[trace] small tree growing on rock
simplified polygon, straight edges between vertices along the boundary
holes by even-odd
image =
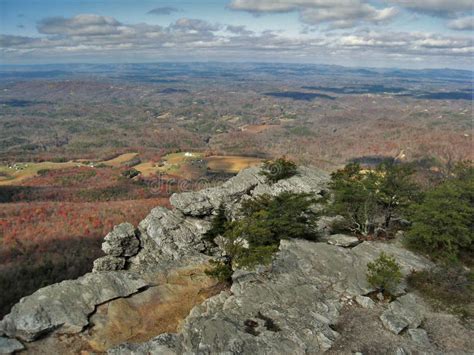
[[[216,279],[220,282],[225,283],[230,283],[231,281],[233,272],[231,266],[227,263],[222,261],[218,261],[212,260],[210,262],[211,268],[205,271],[206,275]]]
[[[382,252],[377,259],[367,264],[367,280],[371,286],[382,292],[386,292],[389,294],[393,294],[400,283],[403,275],[402,275],[400,266],[396,261],[394,257],[383,252]]]
[[[330,185],[333,193],[333,202],[328,208],[328,212],[338,215],[342,215],[348,222],[350,230],[354,233],[367,236],[377,229],[387,230],[394,215],[405,209],[410,203],[417,200],[419,195],[417,186],[409,180],[413,172],[409,165],[397,165],[392,162],[386,162],[378,165],[375,169],[365,170],[357,163],[352,163],[333,173]]]
[[[277,159],[264,162],[263,166],[263,170],[261,173],[261,175],[265,176],[268,182],[274,183],[280,180],[289,178],[297,174],[297,165],[293,161],[289,160],[283,157]]]
[[[313,194],[284,192],[277,196],[263,195],[244,201],[240,212],[242,217],[238,220],[225,222],[217,215],[212,222],[213,226],[208,234],[209,238],[218,233],[223,236],[223,248],[229,262],[225,264],[216,264],[209,274],[219,277],[235,267],[244,268],[250,268],[260,264],[270,264],[273,255],[278,249],[281,240],[291,238],[311,240],[317,240],[318,236],[316,225],[318,214],[314,209],[314,204],[318,201]],[[229,270],[225,271],[226,266]]]
[[[214,239],[219,236],[224,234],[226,231],[226,226],[228,222],[224,205],[220,203],[217,213],[212,220],[210,229],[204,234],[203,239],[215,245]]]

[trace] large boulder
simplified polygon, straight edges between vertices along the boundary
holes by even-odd
[[[148,286],[149,283],[131,273],[123,271],[119,272],[90,273],[75,280],[68,280],[42,288],[31,295],[21,299],[4,318],[0,323],[0,332],[10,337],[15,337],[27,341],[32,341],[53,330],[60,328],[60,333],[77,333],[83,330],[89,323],[89,315],[94,312],[97,305],[119,297],[126,297]]]
[[[178,210],[170,210],[163,207],[156,207],[150,213],[139,225],[141,233],[140,237],[143,244],[143,250],[135,257],[129,261],[133,264],[146,263],[149,257],[157,263],[164,260],[177,260],[185,257],[196,256],[205,250],[206,246],[202,239],[203,234],[209,230],[210,226],[210,222],[202,219],[187,217]]]
[[[102,249],[106,254],[117,257],[129,257],[137,254],[139,250],[140,246],[140,242],[136,235],[135,228],[132,224],[128,223],[123,223],[114,227],[112,231],[106,236],[102,245]]]
[[[423,315],[425,311],[419,300],[412,294],[407,294],[390,303],[388,308],[380,317],[383,324],[387,329],[396,334],[398,334],[406,328],[417,328],[422,322],[424,317]]]

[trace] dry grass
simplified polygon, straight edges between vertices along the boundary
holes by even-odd
[[[257,134],[263,132],[271,128],[276,127],[280,127],[277,125],[270,125],[263,124],[259,125],[247,125],[242,127],[241,129],[242,131]]]
[[[141,172],[144,177],[148,177],[158,173],[170,174],[189,179],[199,178],[201,172],[189,163],[194,160],[203,159],[210,170],[215,172],[236,173],[243,169],[260,164],[263,159],[241,156],[212,156],[204,159],[204,153],[194,152],[192,153],[183,152],[169,154],[163,157],[164,165],[160,167],[157,162],[149,161],[143,162],[133,167]],[[26,180],[37,176],[39,170],[56,170],[86,166],[87,161],[82,159],[73,161],[57,163],[53,162],[27,163],[17,163],[18,170],[4,165],[0,165],[0,185],[16,185]],[[118,168],[122,166],[125,162],[137,157],[138,153],[125,153],[113,159],[105,161],[98,161],[94,164],[104,164],[111,167]]]
[[[89,334],[87,341],[92,348],[97,351],[104,351],[108,348],[126,341],[133,342],[143,342],[163,333],[176,333],[181,323],[186,317],[194,306],[200,304],[206,299],[218,293],[220,289],[216,287],[216,281],[205,275],[206,265],[198,265],[177,270],[165,276],[159,275],[156,281],[157,286],[128,298],[121,298],[99,307],[96,314],[91,319],[94,325]]]
[[[147,177],[151,176],[159,172],[160,172],[161,168],[160,167],[159,168],[157,163],[150,161],[142,163],[141,163],[133,167],[137,170],[141,172],[142,176]]]
[[[86,160],[80,159],[82,160],[63,162],[46,162],[34,163],[30,162],[26,163],[18,163],[15,165],[18,169],[14,168],[10,168],[6,165],[0,165],[0,185],[13,185],[36,176],[40,170],[56,170],[76,167],[85,166]],[[125,153],[111,160],[95,162],[98,164],[104,164],[113,167],[120,167],[123,163],[132,159],[138,155],[138,153]]]
[[[258,158],[239,156],[212,156],[207,158],[206,157],[207,164],[211,171],[231,173],[237,173],[243,169],[261,164],[263,160]]]
[[[106,161],[100,162],[102,163],[109,166],[115,167],[119,167],[124,163],[134,158],[139,154],[137,153],[126,153],[121,155],[120,155],[117,157]]]
[[[17,163],[18,171],[14,168],[10,168],[4,165],[0,166],[0,172],[4,173],[8,175],[8,177],[0,177],[0,185],[12,185],[33,177],[37,175],[38,171],[45,169],[49,170],[58,169],[62,169],[75,167],[82,164],[74,162],[70,161],[71,162],[57,163],[52,162],[30,163]]]

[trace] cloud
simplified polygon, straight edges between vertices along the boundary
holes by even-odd
[[[349,28],[354,26],[361,22],[379,23],[388,21],[398,14],[398,10],[392,7],[378,10],[367,4],[360,4],[360,6],[355,7],[316,9],[307,9],[300,12],[300,16],[302,21],[307,24],[314,25],[322,23],[329,22],[332,29],[339,28]]]
[[[26,45],[30,44],[35,41],[35,39],[30,37],[12,35],[8,35],[0,34],[0,48],[17,47]]]
[[[473,31],[474,29],[474,16],[467,16],[469,17],[465,17],[454,20],[448,22],[448,26],[450,29],[462,31]]]
[[[175,12],[179,12],[180,10],[174,7],[157,7],[147,12],[147,14],[158,15],[158,16],[163,15],[169,15]]]
[[[171,27],[175,30],[184,31],[205,32],[209,32],[218,31],[220,28],[220,26],[216,24],[212,24],[208,22],[203,20],[186,18],[181,18],[176,21]]]
[[[355,34],[350,34],[344,35],[335,40],[335,45],[347,48],[362,49],[364,54],[366,49],[375,49],[382,52],[389,53],[397,53],[407,55],[415,55],[430,56],[434,55],[451,56],[455,56],[464,55],[469,56],[474,54],[474,47],[471,39],[467,37],[458,37],[416,32],[415,33],[405,32],[382,33],[371,31],[362,31]]]
[[[371,23],[375,24],[388,21],[398,14],[398,10],[393,7],[387,7],[379,9],[368,3],[361,0],[282,0],[278,1],[270,0],[232,0],[228,6],[230,9],[249,12],[255,14],[297,12],[299,13],[301,21],[309,25],[317,25],[323,23],[328,23],[330,28],[345,28],[352,27],[360,23]]]
[[[120,33],[120,29],[121,23],[112,17],[95,15],[93,14],[81,14],[71,18],[55,17],[46,18],[40,21],[37,26],[38,31],[43,34],[64,35],[85,36],[104,35],[108,35]]]
[[[129,24],[121,23],[113,18],[94,15],[80,15],[66,19],[42,21],[42,36],[32,37],[0,35],[0,57],[11,62],[18,62],[25,58],[49,58],[56,61],[62,58],[110,58],[137,58],[152,60],[175,58],[193,60],[198,58],[209,60],[252,58],[252,60],[289,61],[301,60],[306,62],[315,61],[340,63],[359,63],[366,66],[370,63],[409,63],[421,59],[422,64],[431,63],[438,65],[447,63],[470,63],[474,52],[472,38],[460,34],[450,36],[418,32],[400,32],[352,30],[346,33],[332,32],[310,32],[303,36],[291,36],[279,31],[252,32],[241,26],[210,23],[199,19],[181,18],[166,27],[146,24]]]
[[[240,35],[250,35],[254,34],[254,32],[249,30],[244,26],[227,25],[226,28],[227,31],[233,34]]]
[[[387,0],[391,3],[399,5],[405,8],[413,11],[427,14],[442,17],[451,17],[459,13],[462,13],[472,11],[473,7],[473,3],[472,0]]]

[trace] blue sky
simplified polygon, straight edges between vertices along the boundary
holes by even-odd
[[[473,68],[473,17],[472,0],[207,0],[203,1],[113,0],[0,0],[0,63],[21,64],[75,62],[106,62],[190,60],[255,61],[330,63],[345,65],[385,67],[391,66],[412,68],[437,67]]]

